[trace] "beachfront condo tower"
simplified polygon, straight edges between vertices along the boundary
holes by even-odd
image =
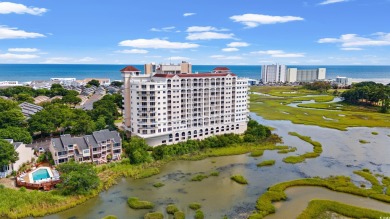
[[[286,66],[284,65],[275,64],[273,65],[263,65],[261,69],[261,75],[263,84],[264,83],[281,83],[285,82],[286,72]]]
[[[134,136],[138,136],[145,139],[150,146],[156,146],[164,144],[172,144],[191,139],[203,139],[215,135],[230,133],[242,134],[246,131],[249,111],[248,92],[248,79],[239,78],[226,67],[218,67],[207,73],[191,73],[191,64],[184,62],[169,69],[170,64],[147,69],[156,69],[156,72],[150,72],[143,74],[133,66],[129,66],[121,70],[124,83],[124,128]]]

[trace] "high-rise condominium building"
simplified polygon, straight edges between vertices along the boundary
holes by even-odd
[[[261,70],[262,82],[265,83],[272,83],[285,82],[286,72],[286,66],[284,65],[275,64],[273,65],[263,65]]]
[[[304,69],[300,70],[296,68],[288,68],[286,76],[286,81],[291,83],[296,82],[311,82],[319,80],[325,80],[326,76],[326,68],[310,69]]]
[[[247,127],[248,115],[248,83],[247,79],[239,78],[227,68],[223,67],[215,68],[212,72],[204,73],[190,73],[191,66],[187,65],[179,71],[169,71],[163,68],[155,74],[141,74],[139,70],[131,66],[129,66],[121,70],[124,81],[124,124],[126,129],[134,135],[144,138],[150,146],[155,146],[163,144],[171,144],[176,143],[190,139],[201,139],[220,134],[231,133],[244,133]],[[182,63],[179,65],[186,64],[190,63]]]

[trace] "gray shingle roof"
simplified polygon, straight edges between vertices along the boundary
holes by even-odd
[[[93,133],[92,135],[86,135],[82,137],[70,137],[72,136],[68,134],[64,135],[61,135],[60,138],[52,138],[52,144],[56,151],[65,151],[65,147],[69,145],[72,145],[77,144],[78,148],[81,150],[89,149],[89,145],[90,146],[94,148],[99,147],[99,143],[97,142],[107,141],[105,140],[113,139],[115,143],[117,143],[121,141],[121,139],[118,132],[116,131],[110,131],[107,129],[103,130],[94,132]]]

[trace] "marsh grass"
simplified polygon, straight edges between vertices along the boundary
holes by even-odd
[[[239,175],[233,175],[235,176],[231,176],[231,179],[236,182],[240,184],[248,184],[248,182],[243,176]]]
[[[154,205],[152,202],[146,201],[140,201],[139,198],[135,197],[130,197],[127,202],[130,208],[135,209],[151,209],[155,206]]]
[[[174,213],[179,211],[179,210],[175,205],[171,204],[166,207],[166,212],[169,214],[174,214]]]
[[[165,184],[161,182],[156,182],[158,183],[154,183],[153,186],[157,188],[159,188],[165,186]]]
[[[363,144],[367,144],[371,142],[361,139],[360,138],[359,143]]]
[[[162,213],[160,212],[153,212],[145,214],[144,219],[164,219],[164,217]]]
[[[109,215],[102,218],[103,219],[116,219],[118,218],[114,215]]]
[[[264,152],[264,150],[257,150],[259,151],[255,151],[251,152],[250,156],[252,157],[256,157],[263,156]]]
[[[185,219],[185,213],[181,211],[178,211],[174,213],[174,219]]]
[[[328,212],[333,212],[349,218],[383,218],[390,217],[390,213],[383,212],[349,205],[334,201],[324,200],[313,200],[309,202],[308,206],[296,219],[316,218],[320,218]]]
[[[380,133],[376,132],[371,132],[372,135],[378,135]]]
[[[304,154],[296,156],[293,156],[285,157],[282,162],[294,164],[304,162],[306,159],[311,158],[315,158],[320,156],[322,152],[322,146],[319,142],[315,141],[312,140],[311,137],[301,135],[295,132],[289,132],[288,134],[292,136],[295,136],[306,142],[311,144],[313,147],[313,152],[308,152]]]
[[[219,176],[219,172],[217,171],[212,171],[214,172],[210,173],[210,176]]]
[[[310,94],[319,94],[317,93],[303,90],[303,89],[291,87],[278,87],[265,86],[261,87],[251,87],[251,91],[265,93],[278,97],[263,96],[255,94],[250,94],[250,111],[255,113],[269,120],[289,120],[294,123],[297,124],[313,125],[318,126],[346,131],[348,127],[390,127],[390,114],[379,113],[377,108],[373,109],[365,107],[348,106],[348,105],[341,103],[326,103],[304,104],[298,106],[310,107],[319,109],[320,110],[315,110],[299,107],[293,107],[287,106],[288,103],[299,100],[308,100],[312,99],[318,102],[324,101],[328,98],[331,99],[332,97],[319,96],[311,97],[301,97]],[[298,92],[294,94],[282,93],[285,92],[292,92]],[[323,117],[334,119],[332,120],[325,120]],[[293,96],[298,97],[300,98],[293,98]],[[345,116],[340,116],[341,113]]]
[[[204,179],[208,178],[208,176],[203,174],[198,174],[200,175],[197,175],[191,178],[191,181],[202,181]]]
[[[258,167],[269,166],[271,166],[275,164],[275,160],[264,160],[266,161],[262,161],[262,162],[257,164]]]
[[[204,213],[200,210],[196,210],[194,218],[197,219],[204,219]]]
[[[279,150],[278,153],[281,154],[285,154],[293,152],[294,152],[298,149],[296,147],[292,147],[289,149]]]
[[[384,194],[380,191],[373,189],[366,189],[357,187],[351,180],[349,177],[343,176],[333,176],[326,178],[311,178],[301,179],[279,183],[268,188],[268,190],[259,197],[256,203],[256,207],[257,211],[252,214],[249,218],[262,218],[270,214],[275,213],[275,206],[271,203],[278,201],[286,200],[288,198],[284,192],[284,190],[290,187],[297,186],[316,186],[323,187],[329,189],[333,191],[342,192],[364,197],[368,197],[384,202],[390,203],[390,196]],[[364,173],[365,177],[370,178],[370,180],[374,182],[375,180],[370,177],[375,177],[370,173],[362,171],[359,172]]]
[[[193,210],[197,210],[201,208],[202,207],[200,203],[194,202],[189,204],[189,208]]]

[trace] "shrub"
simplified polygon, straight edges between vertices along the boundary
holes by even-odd
[[[103,218],[101,219],[117,219],[117,217],[113,215],[109,215],[107,216],[106,216]]]
[[[193,218],[198,219],[204,219],[204,213],[200,210],[196,210],[195,215],[195,217]]]
[[[279,150],[278,153],[281,154],[286,154],[292,152],[294,152],[298,149],[295,147],[293,147],[289,149]]]
[[[380,133],[376,132],[371,132],[372,135],[378,135]]]
[[[154,205],[152,202],[146,201],[138,201],[140,200],[136,197],[130,197],[128,200],[128,204],[130,208],[135,209],[151,209],[155,206]]]
[[[208,176],[206,175],[200,174],[196,176],[195,175],[192,179],[191,177],[191,181],[201,181],[206,178],[208,178]]]
[[[72,194],[82,195],[89,194],[100,185],[100,180],[97,174],[95,169],[92,164],[84,163],[77,163],[72,161],[58,165],[58,169],[61,173],[61,177],[62,181],[59,185],[58,183],[57,186],[63,195],[74,195]]]
[[[149,213],[145,214],[144,219],[163,219],[164,217],[162,213],[158,212],[151,212],[153,213]]]
[[[154,187],[159,188],[165,186],[165,184],[161,182],[156,182],[158,183],[153,184]]]
[[[19,191],[24,192],[26,192],[27,191],[25,187],[21,187],[19,190]]]
[[[189,204],[189,208],[193,210],[197,210],[201,208],[201,204],[199,203],[194,202]]]
[[[296,163],[300,163],[305,161],[305,158],[304,158],[300,156],[288,156],[290,157],[285,157],[283,160],[283,162],[288,163],[294,164]]]
[[[219,172],[217,171],[215,171],[211,173],[210,176],[219,176]]]
[[[165,184],[160,182],[153,184],[154,187],[159,188],[165,186]]]
[[[180,211],[178,211],[174,213],[174,219],[185,219],[185,215],[184,212]]]
[[[166,212],[169,214],[174,214],[174,213],[179,211],[179,210],[175,205],[171,204],[172,205],[168,205],[166,208]]]
[[[240,184],[248,184],[247,180],[242,176],[240,175],[235,175],[231,177],[232,180]]]
[[[255,151],[251,152],[251,155],[249,156],[254,157],[258,157],[263,155],[264,154],[264,150],[257,150],[259,151]]]
[[[367,144],[371,142],[361,139],[360,138],[359,143],[363,144]]]
[[[275,160],[266,160],[262,162],[257,164],[258,167],[269,166],[271,166],[275,164]]]

